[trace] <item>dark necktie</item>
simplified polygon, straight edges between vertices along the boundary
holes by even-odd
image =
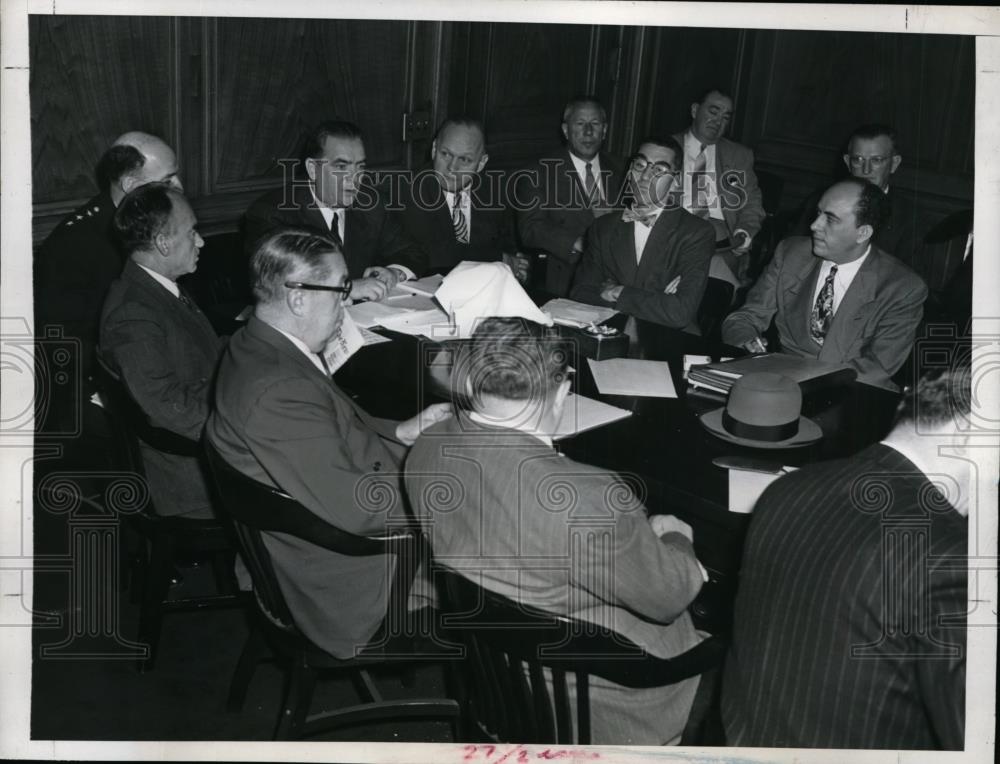
[[[185,291],[179,289],[178,298],[183,305],[192,310],[197,310],[195,305],[193,301]]]
[[[587,162],[585,166],[585,188],[588,206],[591,206],[599,202],[599,198],[597,194],[597,185],[591,162]]]
[[[691,203],[691,213],[700,218],[707,219],[711,216],[707,203],[707,190],[705,182],[699,180],[706,172],[707,167],[706,144],[701,144],[699,153],[695,158],[692,168],[691,183],[692,198]]]
[[[330,227],[330,236],[340,249],[343,247],[343,242],[339,228],[339,213],[334,209],[332,216]]]
[[[818,294],[810,316],[810,336],[818,344],[822,346],[829,328],[833,315],[834,282],[838,267],[834,264],[825,280],[823,285]]]
[[[329,366],[322,352],[316,354],[319,359],[322,366],[325,372],[326,376],[330,377],[332,374]]]
[[[452,219],[454,234],[457,242],[465,244],[469,243],[469,234],[468,225],[462,207],[462,191],[457,191],[454,196]]]

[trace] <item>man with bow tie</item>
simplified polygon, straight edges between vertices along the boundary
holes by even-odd
[[[200,464],[198,444],[209,413],[210,390],[216,366],[223,344],[206,318],[176,282],[179,277],[195,271],[203,240],[196,229],[197,221],[188,201],[169,183],[151,183],[132,191],[119,203],[112,225],[128,258],[119,279],[111,284],[101,315],[99,338],[99,357],[118,378],[147,420],[139,432],[141,452],[153,505],[158,514],[202,518],[213,517],[209,493]]]
[[[890,379],[908,359],[927,294],[927,286],[910,268],[872,243],[887,215],[885,194],[871,182],[853,177],[832,185],[822,196],[811,229],[812,237],[791,236],[779,243],[772,260],[749,293],[744,306],[727,317],[722,326],[722,341],[757,353],[766,349],[762,336],[774,319],[782,352],[855,367],[861,382],[893,390],[897,387]]]
[[[715,239],[712,225],[682,209],[672,194],[682,165],[682,149],[672,137],[644,139],[631,162],[628,179],[634,198],[633,206],[622,214],[606,215],[594,222],[588,235],[587,246],[570,295],[573,299],[596,305],[609,306],[637,318],[698,334],[696,314],[706,287]]]

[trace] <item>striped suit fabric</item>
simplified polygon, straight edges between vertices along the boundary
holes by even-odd
[[[967,597],[967,522],[909,460],[890,447],[878,443],[850,459],[809,466],[773,483],[757,502],[748,534],[736,604],[733,640],[723,677],[722,714],[728,744],[742,746],[907,749],[962,749],[964,741],[966,609]]]

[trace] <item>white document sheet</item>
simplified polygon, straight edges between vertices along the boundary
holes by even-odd
[[[669,364],[665,362],[632,359],[616,358],[603,361],[587,359],[596,385],[601,394],[649,397],[678,398],[671,376]]]

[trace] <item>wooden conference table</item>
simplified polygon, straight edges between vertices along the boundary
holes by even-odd
[[[651,513],[672,513],[692,525],[696,553],[712,577],[693,609],[708,627],[724,628],[728,623],[744,538],[751,515],[729,512],[729,470],[712,464],[714,458],[724,456],[747,456],[793,466],[850,455],[883,437],[890,428],[899,394],[854,382],[804,396],[803,413],[821,426],[824,437],[813,445],[792,449],[752,449],[731,444],[710,434],[698,421],[698,415],[724,405],[724,397],[690,390],[683,376],[683,354],[730,356],[739,352],[724,346],[712,347],[701,338],[640,320],[638,324],[639,357],[668,362],[678,398],[603,396],[597,391],[582,351],[586,343],[578,342],[574,392],[632,411],[629,417],[557,442],[561,451],[579,461],[640,477],[646,487],[646,505]],[[427,404],[445,399],[445,392],[428,374],[429,365],[443,347],[439,342],[379,329],[375,330],[393,341],[362,347],[335,375],[335,380],[371,414],[395,418],[411,417]],[[570,337],[580,337],[578,330],[564,329]],[[617,316],[608,323],[624,322],[624,316]]]

